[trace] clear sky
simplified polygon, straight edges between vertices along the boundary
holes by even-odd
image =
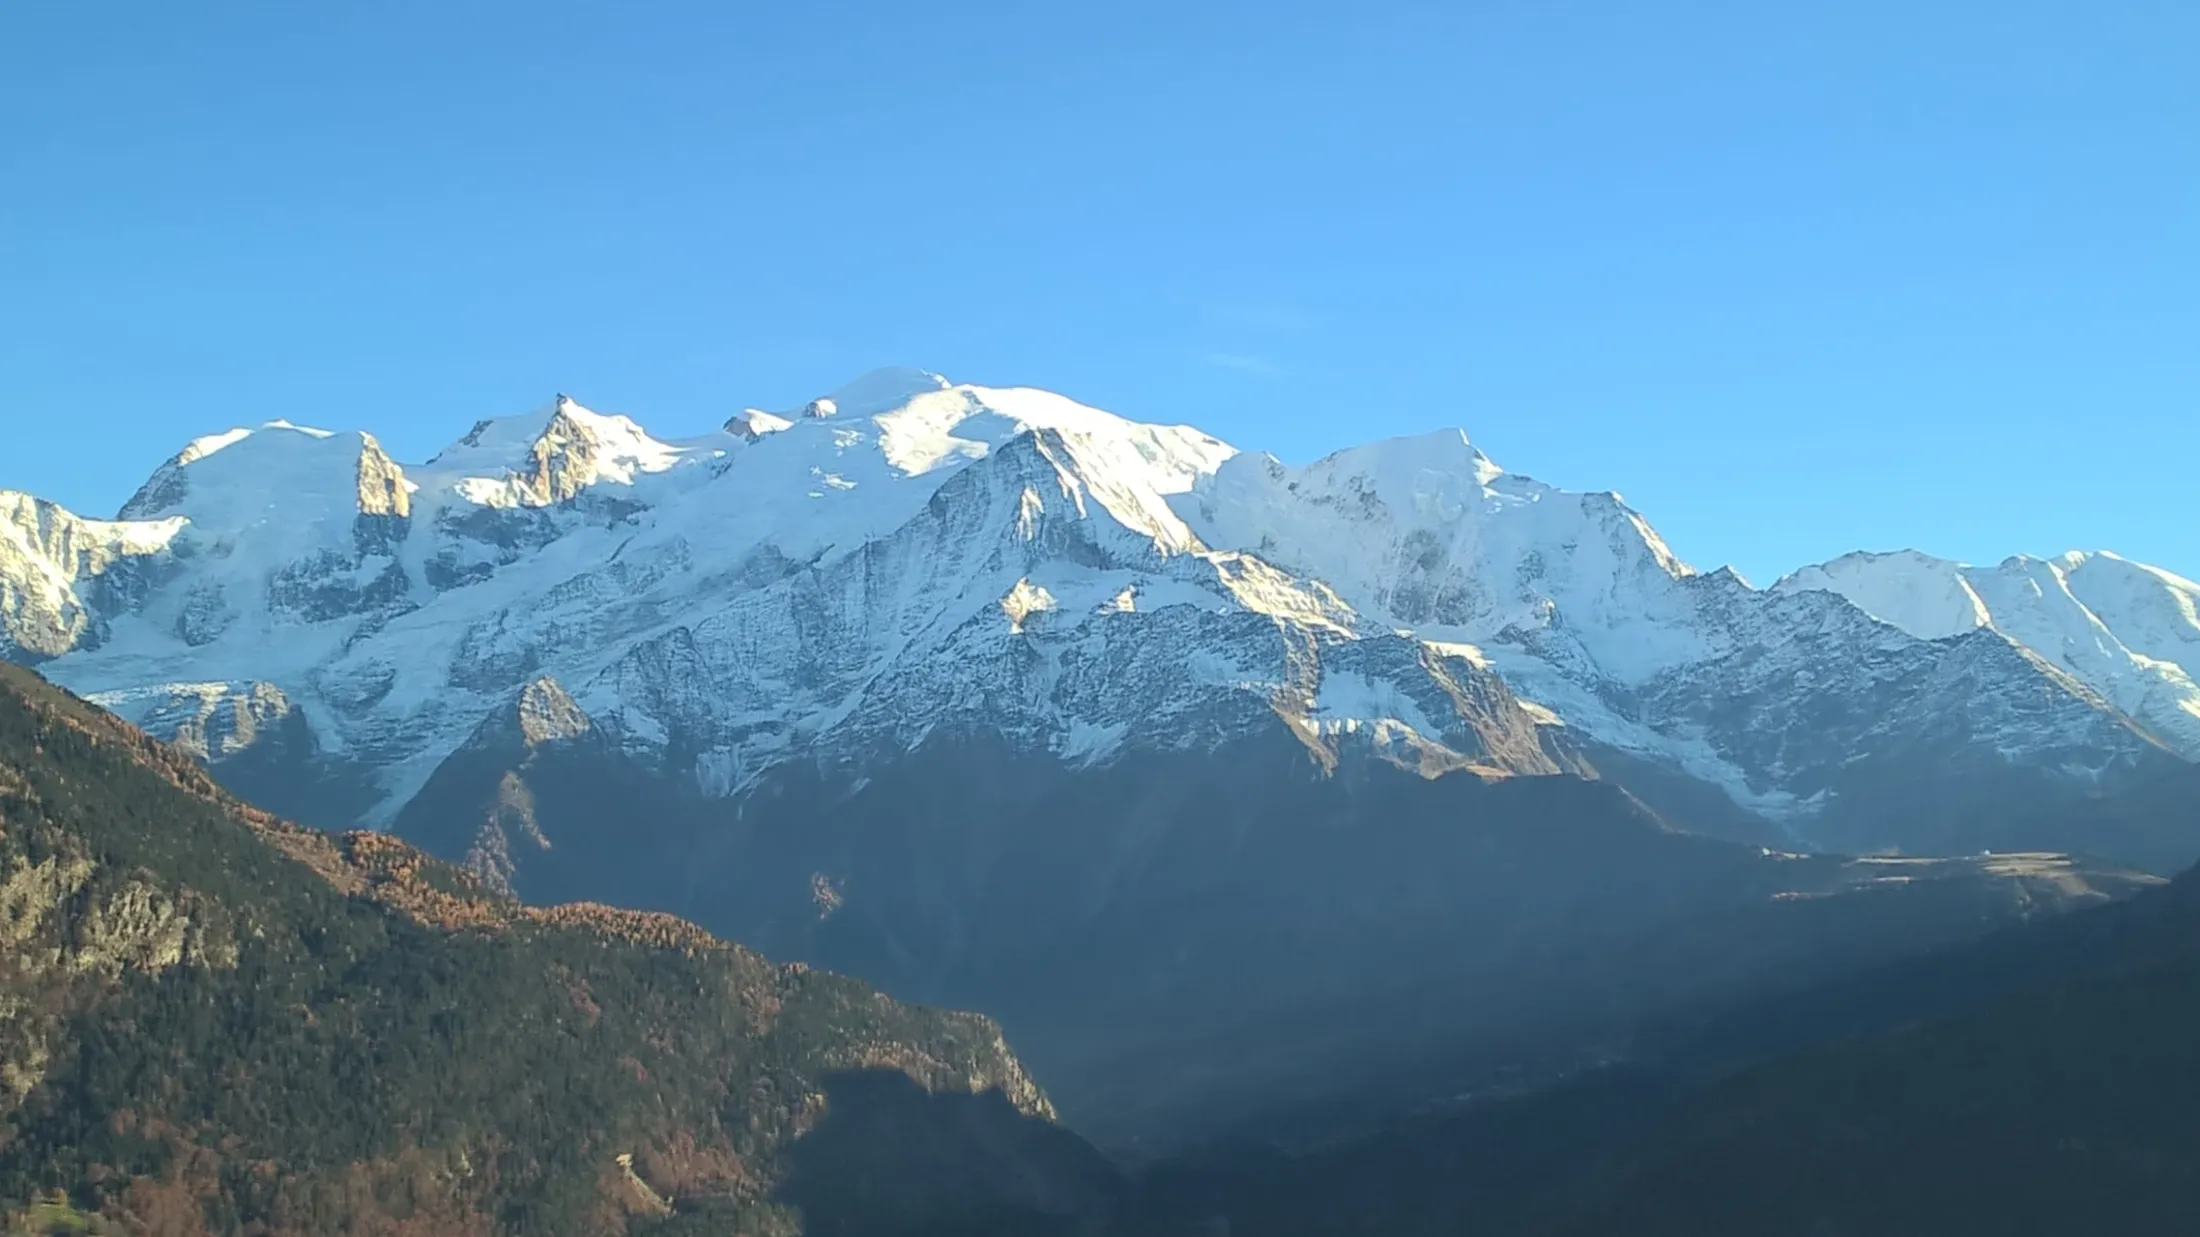
[[[1143,420],[1184,421],[1298,463],[1353,441],[1458,424],[1505,466],[1572,488],[1618,489],[1699,566],[1731,562],[1756,580],[1849,549],[1910,546],[1974,560],[2102,546],[2200,576],[2200,5],[2190,0],[1575,0],[1460,0],[1448,4],[1146,3],[298,3],[17,0],[0,13],[0,482],[104,515],[190,436],[272,418],[374,430],[400,459],[423,459],[480,417],[527,410],[561,390],[671,436],[712,427],[740,406],[788,407],[877,365],[916,364],[968,382],[1041,385]]]

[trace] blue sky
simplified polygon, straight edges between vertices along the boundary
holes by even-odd
[[[2200,4],[2187,0],[1289,4],[225,3],[25,1],[0,7],[0,483],[104,514],[189,436],[271,418],[375,430],[399,458],[424,458],[479,417],[526,410],[559,389],[672,435],[711,427],[740,406],[788,407],[877,365],[918,364],[970,382],[1040,384],[1143,420],[1184,421],[1297,462],[1357,440],[1459,424],[1505,466],[1574,488],[1619,489],[1699,566],[1731,562],[1756,579],[1849,549],[1910,546],[1974,560],[2102,546],[2200,576]]]

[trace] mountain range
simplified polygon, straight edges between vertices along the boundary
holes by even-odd
[[[621,751],[709,796],[736,797],[788,762],[844,763],[963,722],[999,731],[1019,747],[1089,766],[1130,751],[1196,749],[1244,729],[1281,724],[1313,750],[1358,746],[1407,764],[1452,763],[1497,775],[1597,768],[1704,829],[1761,830],[1807,846],[1858,841],[1909,850],[1933,825],[1879,802],[1875,787],[1927,764],[1950,787],[2036,770],[2044,793],[2083,793],[2200,753],[2200,585],[2102,552],[1973,568],[1912,553],[1849,555],[1756,590],[1730,571],[1697,572],[1614,494],[1572,494],[1502,470],[1454,430],[1349,449],[1297,469],[1182,427],[1137,424],[1042,391],[958,386],[923,371],[881,371],[782,417],[749,410],[712,435],[672,443],[562,397],[532,415],[483,422],[424,465],[398,465],[369,434],[274,424],[198,438],[154,474],[112,520],[87,519],[25,494],[0,495],[0,651],[222,761],[285,741],[327,784],[298,792],[305,818],[330,824],[389,823],[482,724],[536,681],[551,680]]]
[[[1139,424],[1040,390],[962,386],[924,371],[885,370],[784,413],[745,410],[712,434],[673,442],[561,396],[530,415],[482,422],[425,464],[398,464],[371,435],[274,423],[194,440],[106,521],[0,493],[0,652],[196,754],[231,791],[314,826],[389,828],[530,903],[589,898],[685,915],[746,946],[864,976],[899,997],[994,1013],[1079,1126],[1124,1142],[1236,1118],[1283,1086],[1363,1093],[1368,1061],[1416,1061],[1409,1086],[1466,1086],[1623,1055],[1632,1027],[1681,1001],[1764,992],[2133,889],[2200,856],[2200,834],[2181,818],[2082,810],[2178,778],[2200,754],[2200,585],[2103,552],[1974,568],[1910,553],[1844,556],[1759,589],[1729,570],[1695,570],[1614,493],[1570,493],[1501,469],[1457,430],[1351,448],[1299,469],[1185,427]]]

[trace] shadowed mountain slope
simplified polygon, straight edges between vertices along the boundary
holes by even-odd
[[[2191,1046],[2200,1031],[2200,874],[2190,872],[2125,901],[2024,924],[1951,948],[1642,1026],[1629,1061],[1545,1088],[1492,1091],[1400,1121],[1366,1137],[1297,1154],[1243,1142],[1157,1166],[1145,1178],[1140,1232],[1226,1231],[1290,1237],[1369,1232],[1557,1237],[1723,1233],[1906,1237],[1960,1232],[2166,1234],[2189,1232],[2200,1186],[2200,1073]],[[2180,828],[2200,822],[2200,782],[2188,775],[2097,805],[2104,817],[2158,813]]]
[[[2123,903],[2036,925],[1766,1010],[1729,1033],[1728,1043],[1796,1041],[1804,1024],[1857,1029],[1742,1073],[1689,1105],[1681,1119],[1629,1158],[1626,1169],[1566,1233],[1786,1232],[1897,1237],[1953,1232],[2169,1234],[2190,1233],[2200,1198],[2200,949],[2200,872],[2188,871],[2167,885]],[[2107,813],[2172,815],[2200,823],[2200,776],[2155,785],[2103,809]]]
[[[984,726],[932,732],[910,753],[874,752],[851,769],[789,764],[733,805],[653,780],[546,689],[439,771],[400,827],[436,850],[511,881],[529,899],[599,896],[680,914],[770,954],[864,977],[901,999],[981,1010],[999,1019],[1077,1129],[1109,1146],[1200,1136],[1261,1112],[1342,1097],[1360,1105],[1472,1087],[1492,1076],[1545,1077],[1622,1055],[1644,1018],[1810,981],[2140,887],[2152,878],[2054,856],[1876,859],[1784,853],[1680,832],[1615,784],[1580,777],[1407,767],[1361,735],[1307,736],[1274,714],[1217,720],[1239,736],[1210,750],[1143,753],[1083,767],[1022,750]]]

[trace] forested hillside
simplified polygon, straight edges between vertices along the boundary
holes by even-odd
[[[13,667],[0,667],[0,1063],[0,1195],[26,1224],[168,1234],[744,1233],[1035,1230],[1106,1200],[1113,1171],[1064,1130],[988,1019],[898,1005],[853,980],[770,962],[675,919],[584,905],[534,909],[487,893],[469,876],[378,834],[325,835],[292,827],[223,795],[192,760]]]

